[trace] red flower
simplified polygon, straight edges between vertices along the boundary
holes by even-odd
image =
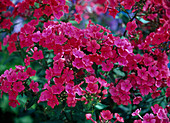
[[[146,68],[142,67],[142,69],[138,69],[138,76],[142,78],[144,80],[148,80],[148,71],[146,71]]]
[[[53,91],[53,94],[60,94],[63,90],[64,92],[64,86],[62,84],[58,83],[59,84],[54,85],[51,87]]]
[[[64,44],[67,40],[67,38],[64,38],[66,37],[62,34],[58,36],[56,36],[55,43],[56,44],[60,44],[60,45]]]
[[[82,59],[78,58],[75,58],[72,64],[74,64],[72,65],[78,69],[85,67],[84,66],[83,61],[82,63]]]
[[[20,92],[24,90],[25,88],[21,81],[17,82],[14,82],[13,85],[13,90],[17,92]]]
[[[67,82],[69,82],[69,81],[74,79],[74,77],[73,72],[74,74],[73,70],[69,70],[68,66],[65,70],[64,68],[64,71],[62,75],[63,78],[66,79]]]
[[[105,64],[105,62],[102,63],[102,70],[105,71],[110,71],[113,67],[114,66],[112,62],[110,61],[112,60],[107,60]]]
[[[140,102],[141,100],[142,102],[142,98],[139,96],[135,97],[133,100],[133,104],[139,104]]]
[[[132,86],[130,82],[128,81],[130,80],[125,80],[125,81],[121,83],[121,90],[126,91],[124,92],[128,92],[131,88]]]
[[[74,13],[75,21],[79,24],[82,19],[80,14],[75,14]]]
[[[30,66],[26,71],[27,75],[30,76],[35,76],[36,72],[37,71],[33,70]]]
[[[88,76],[90,77],[85,77],[86,83],[96,83],[97,82],[97,78],[93,76]]]
[[[102,118],[106,120],[111,120],[113,118],[113,114],[108,110],[104,110],[100,113],[102,117]]]
[[[17,74],[15,72],[11,72],[13,73],[7,75],[7,78],[8,82],[16,82],[18,78],[17,79]]]
[[[53,108],[56,106],[54,105],[59,105],[59,103],[57,98],[54,94],[52,98],[48,100],[47,105],[51,106]]]
[[[134,21],[130,22],[128,22],[127,25],[126,30],[130,32],[131,32],[137,28],[136,22]]]
[[[120,12],[116,9],[112,9],[114,8],[110,9],[109,10],[109,15],[113,16],[113,18],[115,18],[117,14],[118,13]]]
[[[44,58],[43,53],[40,49],[39,51],[35,51],[33,54],[33,57],[32,58],[36,60],[43,59]]]
[[[32,80],[29,86],[30,88],[30,90],[31,88],[33,92],[38,92],[39,90],[38,86],[39,86],[38,82],[35,82]]]
[[[96,53],[96,50],[99,49],[100,49],[100,45],[95,41],[97,40],[93,40],[87,43],[87,51],[94,53]]]
[[[10,29],[13,24],[10,19],[4,19],[0,25],[1,27],[2,25],[2,28],[10,30]]]
[[[98,89],[98,84],[87,83],[89,84],[87,85],[86,90],[90,93],[97,93]]]
[[[26,80],[28,77],[26,72],[21,73],[23,72],[18,72],[18,79],[24,81],[22,80]]]
[[[17,101],[19,100],[9,100],[10,102],[9,101],[9,106],[12,106],[14,108],[18,105],[16,104],[20,105],[21,104]]]
[[[123,118],[119,116],[121,115],[117,114],[119,113],[115,113],[116,120],[120,122],[124,122]]]

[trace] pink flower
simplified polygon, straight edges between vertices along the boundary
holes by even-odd
[[[148,114],[147,112],[143,117],[143,122],[141,123],[155,123],[156,121],[156,119],[154,119],[155,117],[152,113]]]
[[[7,75],[7,78],[8,82],[16,82],[18,78],[17,79],[17,74],[14,72],[10,73],[12,74]]]
[[[54,72],[53,74],[53,70],[50,66],[48,71],[48,69],[46,69],[45,73],[46,73],[45,77],[49,82],[53,76]]]
[[[49,88],[49,89],[42,92],[38,101],[38,103],[43,101],[47,101],[48,99],[52,99],[53,97],[53,93],[51,88]]]
[[[100,113],[102,117],[102,118],[106,120],[111,120],[113,118],[113,114],[108,110],[104,110]]]
[[[90,120],[92,116],[90,113],[85,115],[87,120]]]
[[[141,110],[142,109],[137,109],[136,111],[132,113],[132,116],[136,116],[139,115],[139,114]]]
[[[17,96],[18,96],[18,92],[14,91],[15,90],[11,90],[8,92],[9,96],[9,100],[16,100]]]
[[[125,9],[129,9],[129,11],[132,7],[133,5],[134,7],[135,1],[136,0],[124,0],[124,1],[123,5]]]
[[[37,8],[39,9],[35,9],[34,12],[33,16],[37,18],[38,19],[43,15],[42,10],[41,8]]]
[[[51,35],[52,31],[52,29],[50,28],[45,28],[42,33],[42,36],[46,38],[46,37]],[[46,5],[46,7],[47,7],[47,6]]]
[[[93,40],[87,43],[87,51],[94,53],[96,53],[96,50],[99,49],[100,49],[100,45],[95,41],[97,40]]]
[[[3,19],[3,20],[0,25],[0,27],[1,25],[3,29],[7,29],[10,30],[10,29],[13,24],[10,19]]]
[[[64,92],[64,86],[62,84],[58,83],[59,84],[54,85],[51,87],[53,91],[53,94],[60,94],[63,90]]]
[[[155,106],[151,106],[151,108],[154,114],[157,114],[159,109],[162,109],[162,107],[157,104],[153,105]]]
[[[114,66],[112,62],[110,61],[112,60],[107,60],[105,64],[105,62],[102,63],[102,70],[105,71],[110,71],[113,67]]]
[[[82,63],[82,59],[78,58],[75,58],[72,64],[74,64],[72,65],[78,69],[85,67],[84,66],[83,61]]]
[[[142,121],[140,120],[134,120],[134,122],[132,123],[142,123]]]
[[[57,76],[61,75],[62,69],[63,71],[64,63],[61,61],[57,62],[57,64],[54,64],[53,69],[54,74]]]
[[[133,104],[139,104],[141,102],[139,101],[143,101],[142,100],[141,96],[138,96],[133,99]]]
[[[35,76],[36,72],[37,71],[33,70],[30,66],[26,71],[27,75],[30,76]]]
[[[85,95],[83,94],[87,91],[85,91],[80,87],[84,82],[84,81],[79,84],[74,86],[73,88],[74,92],[78,94],[80,96],[81,95]]]
[[[108,87],[110,85],[107,83],[108,82],[103,79],[99,78],[98,81],[101,85],[101,86]]]
[[[19,100],[9,100],[10,102],[9,101],[9,106],[12,106],[14,108],[18,105],[19,105],[21,104],[17,101]]]
[[[48,100],[47,105],[51,106],[53,108],[56,106],[54,105],[59,105],[59,102],[56,96],[54,94],[53,97]]]
[[[13,85],[13,90],[17,92],[20,92],[24,90],[25,88],[21,81],[17,82],[14,82]]]
[[[167,88],[166,91],[165,95],[166,97],[170,97],[170,88]]]
[[[18,72],[18,79],[23,81],[27,79],[28,77],[26,73],[26,72],[21,73],[23,72]]]
[[[85,56],[84,52],[76,49],[73,49],[73,55],[77,58],[83,58]]]
[[[75,107],[76,105],[77,99],[76,101],[75,95],[69,94],[68,93],[67,102],[66,100],[68,107],[72,107],[70,106]]]
[[[43,59],[44,58],[43,53],[40,49],[39,51],[35,51],[33,54],[33,57],[32,58],[36,60]]]
[[[10,82],[4,81],[2,84],[1,88],[3,92],[8,93],[8,91],[12,90],[11,89],[12,82]]]
[[[121,83],[121,90],[126,91],[124,92],[128,92],[131,88],[132,87],[131,83],[127,80],[125,80],[125,81]]]
[[[119,113],[115,113],[116,120],[120,122],[124,122],[123,118],[119,116],[121,115],[117,114]]]
[[[35,82],[32,80],[29,86],[30,88],[30,90],[31,88],[33,92],[38,92],[39,90],[38,86],[39,86],[38,82]]]
[[[92,115],[89,113],[85,115],[87,120],[90,120],[94,123],[98,123],[92,119]]]
[[[138,71],[138,76],[142,78],[143,80],[147,80],[148,78],[148,71],[147,73],[146,68],[142,67],[142,69],[138,69],[137,73]]]
[[[164,119],[168,118],[166,113],[165,110],[160,108],[157,113],[157,117],[160,119]]]
[[[146,85],[140,87],[140,91],[142,95],[142,96],[147,95],[150,93],[148,92],[152,92],[151,88]]]
[[[79,24],[82,19],[80,14],[75,14],[74,13],[75,21]]]
[[[37,33],[32,34],[32,41],[36,43],[38,43],[41,39],[41,35],[40,31],[35,32]]]
[[[15,44],[16,43],[9,43],[9,47],[8,45],[7,49],[9,53],[10,54],[17,50]]]
[[[136,22],[134,21],[130,22],[128,22],[127,25],[126,30],[130,32],[131,32],[137,28]]]
[[[88,76],[90,77],[85,77],[86,83],[96,83],[97,82],[97,78],[93,76]]]
[[[73,70],[69,70],[68,66],[65,70],[64,68],[64,71],[62,75],[63,78],[66,79],[67,82],[69,82],[69,81],[74,79],[74,75],[72,74],[74,74]]]
[[[89,84],[87,85],[86,90],[90,93],[97,93],[98,89],[98,84],[87,83]]]
[[[156,70],[159,69],[155,66],[149,66],[148,70],[148,74],[149,73],[151,77],[155,77],[160,73]]]
[[[143,61],[145,66],[150,66],[154,64],[154,59],[152,57],[148,57],[148,56],[144,54],[144,60]]]
[[[64,44],[67,40],[67,37],[66,39],[62,33],[61,35],[57,36],[56,37],[55,44],[60,44],[60,45]]]

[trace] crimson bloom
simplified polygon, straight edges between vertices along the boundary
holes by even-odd
[[[10,30],[10,29],[13,24],[10,19],[4,19],[0,25],[1,27],[2,25],[2,28]]]
[[[113,118],[113,114],[108,110],[104,110],[100,113],[102,117],[102,118],[106,120],[111,120]]]
[[[130,22],[128,22],[127,25],[126,30],[130,32],[131,32],[137,28],[136,22],[134,21]]]
[[[88,83],[87,88],[86,86],[86,90],[90,93],[97,93],[98,89],[98,84]]]
[[[17,101],[19,100],[9,100],[10,102],[9,101],[9,106],[12,106],[14,108],[18,105],[19,105],[21,104]]]
[[[40,51],[36,51],[33,53],[33,57],[32,58],[36,60],[43,59],[44,58],[43,53],[41,50]]]
[[[113,67],[114,66],[112,62],[110,61],[112,60],[107,60],[105,64],[105,62],[102,63],[102,70],[105,71],[110,71]]]
[[[138,76],[142,78],[143,80],[147,80],[148,78],[148,71],[146,71],[146,68],[142,67],[142,69],[138,69]]]
[[[128,92],[131,88],[132,87],[131,83],[127,80],[121,83],[121,90],[126,91],[124,92]]]
[[[123,118],[119,116],[121,115],[117,114],[119,113],[115,113],[116,120],[120,122],[124,122]]]
[[[94,53],[96,53],[96,50],[99,49],[100,49],[100,45],[95,41],[97,40],[93,40],[87,43],[87,51]]]
[[[25,88],[21,81],[17,82],[14,82],[13,85],[13,90],[17,92],[20,92],[24,90]]]
[[[33,92],[38,92],[39,90],[38,86],[39,86],[38,82],[35,82],[32,80],[29,86],[30,88],[30,90],[31,88]]]
[[[54,105],[59,105],[59,102],[56,96],[54,94],[53,97],[48,100],[47,105],[51,106],[53,108],[56,106]]]
[[[118,13],[120,12],[116,9],[112,9],[114,8],[110,9],[109,10],[109,15],[113,16],[113,18],[115,18],[117,14]]]

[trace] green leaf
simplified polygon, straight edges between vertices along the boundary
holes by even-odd
[[[103,110],[104,108],[108,107],[108,106],[101,103],[97,103],[97,105],[95,105],[95,108],[99,110]]]

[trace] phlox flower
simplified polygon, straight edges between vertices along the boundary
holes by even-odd
[[[113,114],[108,110],[104,110],[100,113],[102,117],[102,118],[106,120],[111,120],[113,118]]]
[[[12,89],[17,92],[20,92],[24,90],[25,88],[21,81],[17,82],[14,82],[13,84],[13,88]]]

